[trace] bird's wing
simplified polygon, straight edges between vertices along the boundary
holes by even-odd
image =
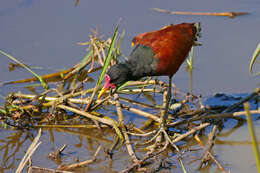
[[[131,68],[132,74],[134,79],[139,79],[142,77],[147,76],[151,76],[155,75],[158,62],[158,60],[153,56],[155,55],[153,50],[151,47],[143,45],[137,45],[131,53],[126,63],[130,70]]]
[[[154,58],[157,59],[156,75],[173,75],[179,68],[182,63],[185,59],[190,49],[194,42],[195,38],[195,28],[193,24],[189,24],[183,23],[185,24],[174,25],[170,25],[159,30],[145,33],[139,35],[134,38],[135,43],[138,45],[145,45],[152,48],[154,54]]]

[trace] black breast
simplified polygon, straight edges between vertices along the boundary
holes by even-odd
[[[125,63],[127,67],[131,70],[131,80],[137,80],[143,77],[148,76],[152,76],[156,75],[156,69],[158,62],[159,61],[155,58],[154,57],[154,53],[152,49],[150,47],[142,45],[137,45],[134,49],[130,55],[128,59]]]
[[[154,53],[153,51],[150,47],[141,45],[137,45],[130,55],[127,61],[124,63],[117,64],[113,66],[109,69],[107,73],[110,77],[110,82],[116,85],[117,86],[119,86],[130,80],[137,80],[143,77],[148,76],[152,76],[156,75],[157,59],[154,58]]]

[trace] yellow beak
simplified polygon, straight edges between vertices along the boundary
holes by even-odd
[[[131,42],[131,47],[134,47],[134,42]]]
[[[102,88],[102,89],[98,95],[97,99],[98,98],[99,100],[101,97],[109,88]]]

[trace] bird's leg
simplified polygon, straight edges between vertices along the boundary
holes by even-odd
[[[161,116],[161,121],[160,119],[161,123],[160,121],[161,128],[165,128],[166,122],[168,116],[169,108],[171,100],[171,94],[172,82],[172,78],[173,77],[169,76],[169,80],[168,89],[166,97],[166,101],[165,110],[163,114]]]
[[[166,143],[168,142],[178,151],[179,151],[178,147],[173,143],[168,134],[166,130],[167,120],[166,122],[168,115],[171,100],[171,96],[172,82],[172,76],[169,76],[169,82],[167,94],[166,99],[166,103],[164,115],[163,113],[161,116],[160,130],[166,141]]]
[[[163,136],[165,130],[166,122],[167,119],[169,106],[171,98],[171,87],[172,79],[173,78],[169,77],[169,84],[167,89],[166,98],[165,100],[165,93],[164,91],[163,105],[166,107],[164,108],[166,109],[162,110],[160,120],[160,127],[157,132],[155,136],[152,136],[154,137],[147,142],[149,142],[153,141],[155,138],[158,144],[162,139],[162,135]]]
[[[159,133],[161,133],[161,136],[160,137],[164,136],[165,140],[171,144],[177,151],[179,151],[178,147],[173,143],[168,134],[166,130],[167,120],[166,122],[168,115],[171,100],[171,96],[172,82],[172,76],[169,76],[169,82],[168,89],[166,97],[166,101],[165,110],[163,114],[161,116],[160,122],[160,126]]]
[[[160,127],[154,137],[147,142],[148,143],[149,143],[154,140],[157,142],[151,146],[152,151],[154,149],[155,149],[159,142],[160,143],[161,143],[164,136],[164,138],[166,143],[169,142],[178,152],[179,150],[175,144],[173,143],[168,134],[166,130],[167,121],[166,123],[166,121],[168,116],[169,108],[171,100],[171,94],[172,80],[172,76],[169,76],[169,83],[166,98],[165,110],[164,111],[161,115],[160,120]]]

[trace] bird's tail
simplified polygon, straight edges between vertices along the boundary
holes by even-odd
[[[200,22],[196,22],[198,23],[194,23],[194,26],[196,30],[195,33],[195,37],[194,46],[198,46],[202,45],[202,44],[198,42],[198,38],[202,37],[201,36],[201,29]]]

